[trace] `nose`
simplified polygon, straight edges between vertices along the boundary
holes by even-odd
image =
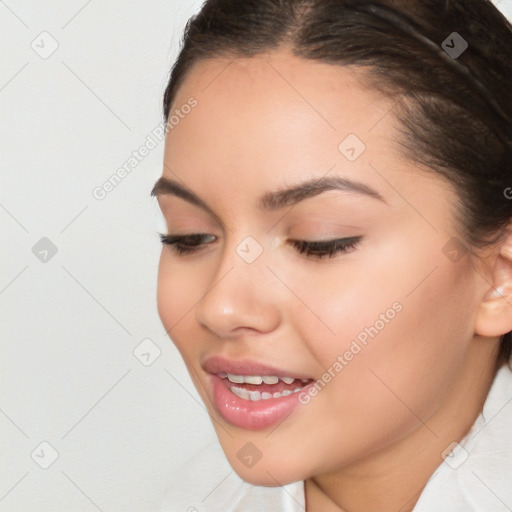
[[[212,276],[202,298],[197,305],[195,310],[196,320],[210,331],[220,338],[235,338],[246,334],[267,333],[276,329],[280,322],[279,301],[276,288],[275,277],[266,265],[267,259],[264,253],[250,263],[244,260],[233,246],[226,247]]]

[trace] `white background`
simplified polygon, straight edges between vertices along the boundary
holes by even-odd
[[[160,248],[157,206],[149,191],[161,172],[163,143],[158,144],[102,201],[91,194],[136,152],[162,120],[161,99],[186,21],[202,1],[182,0],[115,0],[31,1],[0,0],[0,227],[2,235],[0,275],[0,512],[121,511],[146,512],[157,510],[171,476],[196,450],[215,439],[213,428],[177,352],[162,327],[156,308],[156,279]],[[132,351],[145,339],[151,339],[151,360],[160,348],[160,356],[146,367]],[[33,253],[33,247],[45,236],[58,249],[54,256]],[[512,0],[494,2],[512,19]],[[51,55],[44,54],[59,45]]]

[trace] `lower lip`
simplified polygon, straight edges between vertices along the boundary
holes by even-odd
[[[297,406],[302,405],[299,401],[299,395],[311,385],[306,386],[299,391],[283,397],[256,401],[242,399],[230,391],[226,385],[226,380],[216,375],[212,375],[213,394],[215,406],[220,415],[228,422],[235,426],[251,430],[258,430],[267,428],[279,423],[287,417]]]

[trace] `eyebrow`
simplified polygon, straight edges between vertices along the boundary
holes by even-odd
[[[367,185],[359,182],[336,176],[316,178],[288,188],[266,193],[259,200],[258,205],[260,209],[269,212],[281,209],[285,207],[294,205],[302,201],[328,191],[337,190],[363,195],[387,203],[383,197],[376,191]],[[216,217],[214,213],[206,203],[192,191],[185,186],[176,181],[164,177],[160,177],[155,184],[151,192],[151,196],[172,195],[182,198],[186,201],[199,207]]]

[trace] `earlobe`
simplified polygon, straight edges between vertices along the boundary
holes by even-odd
[[[492,282],[480,303],[475,324],[475,330],[476,334],[488,337],[499,336],[512,331],[512,235],[508,230],[509,236],[502,243],[499,253],[494,256],[494,264],[491,276]]]

